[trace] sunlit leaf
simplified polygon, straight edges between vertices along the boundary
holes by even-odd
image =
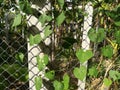
[[[51,70],[53,71],[46,72],[45,75],[48,79],[53,80],[55,75],[55,71]]]
[[[36,90],[40,90],[42,86],[42,78],[40,77],[35,77],[35,86]]]
[[[30,44],[31,46],[34,45],[34,37],[31,33],[29,39],[30,40]]]
[[[68,90],[69,89],[69,85],[70,77],[66,74],[64,74],[63,79],[64,90]]]
[[[57,0],[59,5],[61,8],[62,9],[64,5],[64,0]]]
[[[36,59],[37,59],[38,68],[40,71],[44,69],[45,65],[43,59],[41,59],[38,55]]]
[[[59,27],[62,23],[63,23],[65,19],[65,15],[64,12],[60,12],[62,13],[56,18],[56,22]]]
[[[87,68],[84,66],[79,67],[81,68],[75,68],[73,72],[75,76],[75,77],[82,81],[85,79],[87,71]]]
[[[52,30],[50,30],[51,26],[47,26],[44,30],[44,33],[45,37],[44,38],[48,37],[51,33],[52,35]]]
[[[114,70],[110,70],[109,72],[109,76],[115,81],[115,80],[119,80],[120,78],[120,73],[118,71]]]
[[[42,40],[42,39],[40,34],[36,34],[34,37],[34,44],[39,44]]]
[[[80,49],[76,51],[76,55],[80,62],[83,63],[91,58],[92,58],[93,54],[91,50],[87,50],[85,51],[82,49]]]
[[[21,24],[22,16],[23,15],[19,14],[15,16],[14,21],[12,27],[15,27],[20,25]]]
[[[62,83],[56,80],[53,82],[54,89],[57,90],[63,90],[63,86],[64,87]]]
[[[112,84],[112,81],[110,79],[106,78],[104,78],[103,82],[105,86],[109,86],[108,87]]]
[[[43,57],[44,64],[47,65],[49,61],[49,59],[48,55],[45,54]]]

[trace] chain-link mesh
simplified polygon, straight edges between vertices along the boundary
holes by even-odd
[[[86,38],[85,37],[83,41],[82,39],[83,35],[82,32],[85,32],[80,29],[87,30],[85,29],[90,28],[88,24],[88,27],[82,28],[84,23],[82,13],[79,17],[83,19],[81,22],[73,21],[68,24],[64,23],[60,28],[52,26],[51,30],[53,30],[53,33],[39,44],[39,45],[30,46],[28,36],[27,38],[25,34],[32,34],[34,35],[40,33],[42,37],[44,31],[44,27],[42,27],[37,17],[47,10],[52,9],[49,5],[49,3],[45,3],[43,8],[34,7],[34,9],[38,8],[37,9],[34,15],[27,16],[27,28],[21,28],[19,29],[23,29],[23,33],[22,31],[18,32],[16,30],[12,31],[10,31],[10,24],[7,19],[7,16],[3,16],[6,18],[3,22],[1,18],[1,23],[5,22],[4,26],[0,28],[0,67],[0,89],[3,90],[35,90],[35,84],[34,78],[37,76],[41,75],[43,79],[43,90],[54,90],[53,87],[52,83],[43,76],[42,76],[45,71],[39,72],[36,61],[36,56],[41,56],[44,54],[48,54],[50,59],[49,63],[46,68],[50,70],[55,70],[55,74],[56,76],[55,78],[59,80],[62,79],[64,73],[68,73],[71,79],[70,80],[70,85],[76,89],[78,88],[77,83],[78,85],[78,82],[76,78],[72,74],[74,67],[79,66],[79,62],[77,60],[75,55],[75,51],[83,45],[80,44],[84,41],[89,45],[89,42],[86,42]],[[68,9],[73,9],[72,5],[69,1],[68,4]],[[72,44],[71,41],[70,42],[70,44],[68,39],[72,39]],[[87,46],[82,47],[84,48],[89,47]],[[88,20],[85,21],[89,24]],[[25,29],[28,31],[26,32],[24,31]],[[34,4],[36,3],[30,2]],[[72,12],[68,12],[68,14],[70,13]]]

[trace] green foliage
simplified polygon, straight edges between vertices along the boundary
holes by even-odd
[[[109,45],[102,47],[102,52],[103,56],[110,58],[112,57],[113,53],[113,48]]]
[[[46,38],[51,35],[49,34],[52,34],[52,30],[50,30],[51,26],[47,26],[46,28],[45,26],[44,33],[45,36],[43,37]]]
[[[62,9],[64,5],[64,0],[57,0],[59,5],[61,8]]]
[[[17,60],[20,60],[18,61],[23,62],[24,58],[24,54],[20,52],[21,53],[16,54],[16,56],[15,56]]]
[[[93,67],[89,68],[88,73],[89,76],[93,77],[97,77],[98,73],[98,71],[96,67],[95,66],[91,66]]]
[[[40,90],[42,86],[42,78],[40,77],[35,77],[35,84],[36,90]]]
[[[21,14],[17,14],[14,19],[14,21],[12,27],[15,27],[20,25],[22,20],[22,15]]]
[[[45,73],[45,78],[46,76],[49,80],[53,80],[55,75],[55,71],[54,70],[50,70],[52,71],[49,71]]]
[[[41,35],[40,34],[36,34],[34,37],[31,33],[29,38],[30,42],[30,45],[39,44],[42,40]]]
[[[84,66],[80,66],[80,68],[78,68],[76,67],[73,72],[76,78],[82,81],[85,79],[87,71],[87,68]]]
[[[93,54],[92,51],[88,50],[84,51],[83,49],[80,49],[76,51],[76,55],[80,62],[80,63],[84,63],[85,62],[91,58],[92,58]]]
[[[47,22],[52,20],[52,17],[47,15],[45,13],[43,14],[39,17],[39,21],[41,22],[42,26]]]
[[[61,12],[59,16],[56,18],[56,22],[59,27],[64,21],[65,19],[65,12],[63,12],[65,11]]]
[[[26,67],[22,67],[20,65],[17,64],[12,64],[10,65],[10,64],[5,64],[1,66],[2,71],[0,73],[3,73],[3,71],[6,71],[6,73],[10,74],[10,76],[12,76],[13,78],[18,79],[19,78],[20,81],[26,82],[28,80],[28,76],[27,75],[29,74],[27,73],[28,69]],[[22,74],[24,73],[25,75]],[[7,70],[7,71],[6,70]]]
[[[19,5],[21,10],[22,11],[27,14],[32,14],[33,13],[32,10],[30,3],[29,4],[28,0],[21,1],[21,0],[19,1]]]
[[[110,70],[109,73],[110,78],[114,79],[112,80],[115,81],[120,79],[120,73],[119,72],[114,70]]]
[[[112,81],[110,79],[106,78],[105,77],[103,81],[104,85],[105,85],[109,87],[112,83]]]
[[[103,28],[99,28],[96,32],[96,30],[92,28],[92,29],[89,30],[88,35],[88,36],[92,42],[98,42],[96,43],[101,42],[105,39],[106,33],[105,35],[105,30]]]
[[[114,37],[115,35],[116,43],[119,44],[120,44],[120,30],[118,30],[116,31]]]
[[[70,77],[66,74],[65,73],[63,77],[63,81],[64,89],[62,90],[69,90],[69,85]]]
[[[36,57],[38,66],[38,68],[40,71],[43,70],[48,63],[49,60],[48,55],[44,55],[43,57],[39,57],[39,56]]]
[[[53,85],[55,89],[56,90],[63,90],[63,84],[60,82],[56,80],[53,82]]]

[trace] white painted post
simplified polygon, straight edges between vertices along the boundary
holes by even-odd
[[[38,56],[43,57],[44,54],[39,46],[40,45],[36,45],[30,46],[29,39],[28,40],[28,63],[29,77],[29,90],[36,90],[35,87],[35,77],[40,75],[43,79],[44,75],[44,71],[41,71],[41,72],[38,70],[36,56],[40,55]],[[42,28],[41,24],[36,17],[32,16],[28,16],[27,19],[28,17],[28,25],[30,26],[35,25],[39,30],[39,31],[43,29],[43,26]],[[43,13],[45,12],[45,11],[50,9],[50,5],[46,5],[48,6],[44,6],[46,7],[42,9],[43,10],[39,12]],[[41,90],[48,90],[43,86]],[[41,36],[43,36],[43,33],[40,33]],[[47,43],[46,41],[45,43]]]
[[[89,50],[90,45],[90,41],[87,34],[88,34],[89,29],[90,30],[92,23],[93,9],[91,1],[90,3],[89,1],[85,7],[85,11],[87,14],[88,15],[84,17],[84,22],[82,30],[83,31],[82,42],[82,48],[85,50]],[[84,81],[80,81],[79,79],[78,84],[78,90],[85,90],[85,80],[86,82],[85,78],[86,79],[85,77]],[[83,65],[87,67],[87,63],[86,61]]]

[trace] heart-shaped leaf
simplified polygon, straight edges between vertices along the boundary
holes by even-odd
[[[77,78],[82,81],[83,81],[86,76],[87,70],[88,69],[84,66],[79,67],[81,68],[75,68],[73,71],[74,74],[76,78]]]
[[[82,49],[78,49],[80,50],[76,51],[76,55],[80,62],[83,63],[91,58],[92,58],[93,54],[91,50],[87,50],[85,51]]]
[[[106,35],[104,29],[103,28],[99,28],[97,32],[96,30],[92,28],[92,29],[89,30],[88,35],[88,36],[91,41],[95,42],[99,43],[97,42],[102,42],[104,39]]]
[[[102,52],[103,56],[110,58],[112,57],[113,53],[113,49],[110,45],[106,45],[108,46],[105,46],[102,48]]]

